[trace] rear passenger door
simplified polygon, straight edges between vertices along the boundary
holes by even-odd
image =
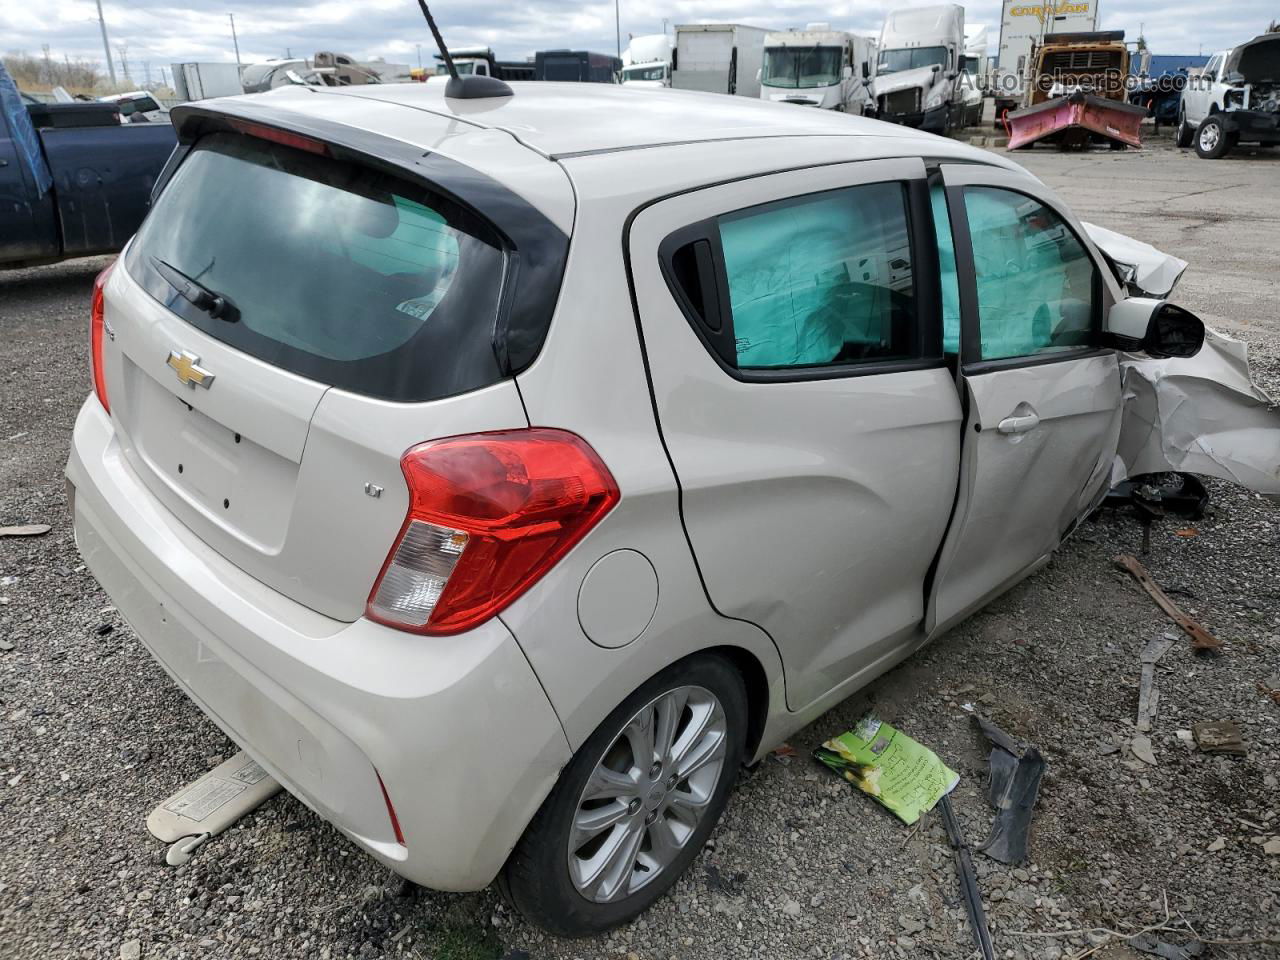
[[[945,531],[957,484],[961,409],[951,375],[944,364],[924,164],[916,158],[844,164],[754,178],[684,194],[649,206],[635,216],[626,241],[658,420],[681,489],[683,520],[711,602],[721,614],[755,623],[770,633],[785,661],[788,702],[796,710],[842,684],[875,674],[910,644],[923,618],[925,579]]]
[[[1102,317],[1110,296],[1097,261],[1077,222],[1068,216],[1044,186],[1028,176],[977,165],[943,166],[932,194],[943,272],[944,337],[950,351],[959,350],[966,412],[960,486],[955,515],[940,558],[927,627],[942,630],[1011,585],[1052,552],[1079,519],[1105,491],[1118,441],[1121,409],[1121,384],[1117,357],[1112,350],[1099,348]]]

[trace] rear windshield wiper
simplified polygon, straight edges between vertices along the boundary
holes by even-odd
[[[235,322],[238,318],[238,312],[233,304],[224,296],[204,286],[166,262],[156,257],[151,257],[152,261],[157,271],[176,292],[198,309],[208,313],[212,318]]]

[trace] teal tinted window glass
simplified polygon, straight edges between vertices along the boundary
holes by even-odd
[[[985,360],[1037,355],[1074,349],[1091,343],[1095,292],[1094,263],[1075,236],[1056,213],[1024,194],[992,187],[967,187],[964,194],[973,248],[981,338],[981,358]]]
[[[744,368],[778,368],[878,361],[911,357],[914,352],[916,319],[904,186],[892,183],[852,187],[761,206],[719,218],[719,227],[729,291],[738,367]]]
[[[959,354],[960,318],[959,295],[953,238],[948,213],[944,188],[940,185],[931,187],[931,201],[939,258],[942,305],[943,343],[944,354]]]

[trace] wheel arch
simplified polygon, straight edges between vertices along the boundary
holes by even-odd
[[[742,677],[746,688],[748,707],[748,727],[745,742],[744,761],[750,761],[758,751],[771,710],[770,686],[765,668],[755,654],[743,647],[731,646],[719,646],[706,649],[690,656],[715,655],[728,660]]]

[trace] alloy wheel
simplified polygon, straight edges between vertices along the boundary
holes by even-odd
[[[728,731],[724,709],[714,694],[700,686],[683,686],[663,693],[638,711],[615,738],[596,765],[578,801],[570,831],[567,854],[570,876],[577,891],[587,899],[601,904],[621,900],[653,881],[675,860],[703,819],[725,768]]]
[[[1216,123],[1211,123],[1204,126],[1199,135],[1199,143],[1202,151],[1206,152],[1211,152],[1216,149],[1219,143],[1221,135],[1220,129]]]

